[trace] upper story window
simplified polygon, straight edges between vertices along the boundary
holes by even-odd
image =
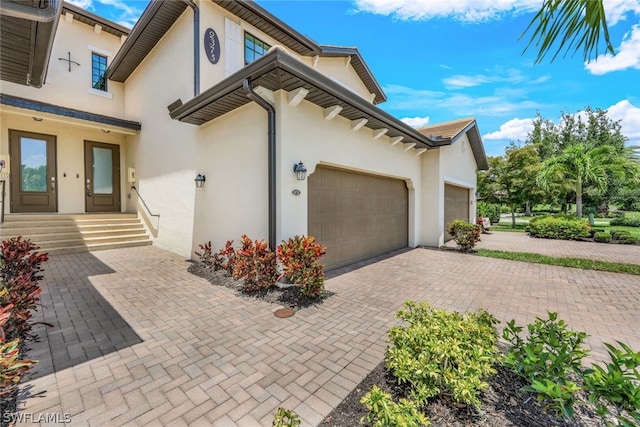
[[[265,55],[271,46],[250,34],[245,32],[244,42],[245,60],[245,65],[246,65]]]
[[[107,68],[107,57],[96,53],[92,51],[92,88],[102,91],[107,91],[107,81],[105,77],[105,73]]]

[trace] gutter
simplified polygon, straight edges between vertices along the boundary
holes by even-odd
[[[276,130],[275,109],[268,101],[258,95],[251,87],[249,78],[245,78],[242,83],[243,90],[249,98],[267,111],[268,117],[268,213],[268,225],[269,245],[270,249],[275,251],[276,245]]]
[[[4,1],[0,2],[0,14],[12,17],[45,23],[57,20],[62,10],[62,0],[50,0],[45,8],[34,7],[19,3]]]
[[[200,22],[199,13],[199,9],[193,0],[183,0],[183,2],[193,9],[194,16],[193,19],[193,32],[194,58],[194,97],[200,95],[200,57],[199,53],[200,49],[199,40],[200,40],[199,33],[199,20]]]

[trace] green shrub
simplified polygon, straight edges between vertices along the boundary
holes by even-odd
[[[455,220],[447,226],[447,232],[451,235],[461,251],[466,252],[470,251],[480,239],[481,229],[479,225],[475,225],[463,220]]]
[[[479,201],[477,203],[476,216],[488,217],[492,224],[497,224],[500,220],[501,209],[501,205]]]
[[[430,425],[430,422],[426,416],[418,410],[417,406],[413,401],[406,399],[400,399],[398,403],[394,402],[390,394],[382,391],[375,384],[370,391],[361,398],[361,403],[363,403],[369,412],[366,417],[363,417],[360,421],[361,424],[369,423],[373,427],[420,427]]]
[[[605,232],[605,229],[601,228],[597,228],[591,227],[590,229],[590,233],[591,237],[594,237],[596,233],[601,233]]]
[[[593,235],[595,243],[596,242],[605,243],[609,243],[611,240],[611,236],[609,233],[605,232],[598,232]]]
[[[631,419],[622,416],[623,410],[640,418],[640,352],[635,352],[628,346],[622,342],[618,342],[619,349],[609,343],[604,343],[608,350],[609,356],[611,361],[604,366],[593,364],[591,369],[586,370],[584,374],[584,386],[589,395],[589,402],[596,406],[596,412],[603,416],[610,413],[609,407],[615,407],[621,425],[634,425]]]
[[[516,325],[512,319],[503,330],[503,338],[510,343],[510,348],[504,362],[517,374],[526,379],[530,385],[525,390],[537,392],[537,399],[547,407],[555,410],[566,418],[570,418],[574,411],[573,407],[576,402],[576,393],[580,388],[570,379],[573,374],[582,375],[581,361],[590,352],[581,346],[588,335],[583,332],[576,332],[569,330],[565,322],[557,319],[557,313],[548,312],[549,319],[536,318],[535,322],[528,325],[528,335],[524,339],[520,335],[524,328]]]
[[[272,427],[297,427],[301,425],[300,417],[292,410],[287,409],[282,407],[279,407],[272,423]]]
[[[618,241],[619,243],[624,244],[630,244],[632,245],[637,244],[639,239],[637,237],[629,235],[624,235],[620,236],[619,234]]]
[[[390,345],[385,359],[387,367],[400,384],[406,384],[409,388],[409,395],[420,406],[424,405],[429,398],[441,394],[445,394],[457,402],[476,407],[480,406],[479,393],[487,387],[486,378],[496,372],[493,366],[494,362],[500,358],[496,344],[498,336],[495,327],[497,320],[484,310],[464,314],[433,308],[427,304],[409,301],[404,304],[406,308],[397,312],[396,317],[408,322],[408,326],[398,326],[390,329],[388,333]]]
[[[509,206],[507,206],[501,205],[500,209],[500,213],[503,214],[511,213],[511,210]]]
[[[590,228],[587,220],[567,215],[560,215],[558,216],[543,216],[532,218],[529,222],[529,232],[531,236],[543,238],[547,238],[568,240],[572,240],[589,237],[590,235]]]
[[[318,297],[324,288],[324,277],[323,266],[319,263],[319,259],[326,253],[326,247],[316,241],[314,237],[308,236],[295,236],[283,242],[276,248],[278,258],[282,264],[284,276],[293,283],[299,286],[302,294],[313,298]]]
[[[610,221],[610,225],[613,226],[619,226],[636,227],[640,227],[640,219],[629,218],[623,217],[617,217],[619,218],[614,218]]]
[[[611,233],[612,240],[620,240],[620,238],[624,238],[623,239],[628,236],[631,236],[631,233],[629,231],[625,230],[612,230]]]

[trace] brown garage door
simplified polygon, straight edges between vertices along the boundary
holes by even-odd
[[[466,188],[459,187],[445,183],[445,200],[444,207],[445,211],[444,215],[445,225],[445,241],[451,240],[451,236],[446,231],[447,225],[456,219],[460,219],[469,221],[469,190]]]
[[[327,253],[322,261],[327,268],[340,266],[407,246],[408,238],[408,192],[405,182],[401,180],[358,173],[344,170],[318,166],[313,174],[309,176],[308,189],[308,233],[327,246]]]

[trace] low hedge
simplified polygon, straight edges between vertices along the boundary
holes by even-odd
[[[614,218],[610,221],[610,225],[613,226],[621,226],[636,227],[640,227],[640,219],[629,218],[623,217],[617,217],[619,218]]]
[[[559,215],[557,216],[544,216],[532,218],[529,222],[529,232],[531,236],[535,237],[568,240],[575,240],[590,237],[590,227],[587,220],[568,215]]]
[[[637,244],[639,240],[637,237],[629,235],[624,235],[626,236],[619,236],[618,241],[619,243],[624,244],[629,244],[634,245],[632,244]]]
[[[629,231],[623,230],[614,230],[612,231],[611,232],[611,236],[613,240],[620,240],[621,238],[623,239],[631,236],[631,233]]]
[[[594,241],[596,242],[605,243],[609,243],[611,240],[611,236],[609,233],[605,232],[597,232],[594,236]]]

